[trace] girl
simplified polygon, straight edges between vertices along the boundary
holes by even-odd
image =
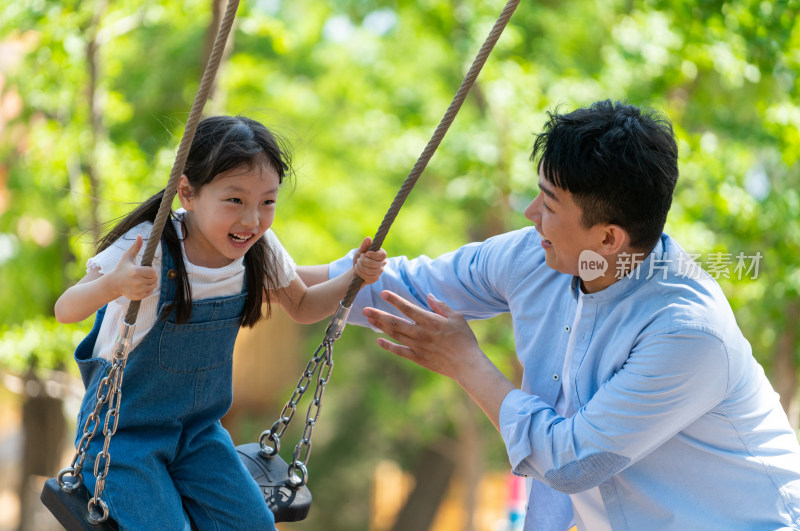
[[[296,274],[294,262],[269,228],[273,222],[279,186],[290,171],[288,155],[276,139],[261,123],[242,117],[211,117],[200,122],[177,191],[182,208],[170,216],[151,267],[138,266],[136,258],[152,228],[163,190],[138,207],[99,242],[97,255],[88,261],[86,276],[61,296],[54,307],[57,319],[63,323],[80,321],[97,312],[94,328],[74,353],[87,391],[79,414],[76,441],[83,435],[83,425],[95,406],[98,385],[110,365],[116,334],[120,330],[129,300],[142,300],[125,373],[118,427],[109,451],[113,460],[102,497],[121,529],[274,529],[274,520],[258,488],[241,463],[230,437],[219,422],[232,402],[232,353],[239,326],[252,326],[262,318],[261,302],[277,301],[295,321],[306,323],[316,322],[334,313],[354,272],[308,288]],[[386,252],[367,252],[371,240],[366,238],[354,263],[354,271],[370,284],[381,274]],[[93,463],[105,439],[100,430],[89,445],[83,476],[90,492],[94,491]]]

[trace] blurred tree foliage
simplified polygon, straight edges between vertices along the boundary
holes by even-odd
[[[384,245],[391,255],[436,255],[464,243],[528,224],[520,212],[536,192],[536,173],[527,155],[548,110],[586,105],[598,99],[620,99],[664,111],[674,122],[680,145],[681,176],[667,229],[708,268],[713,255],[723,267],[718,275],[757,358],[766,367],[796,423],[800,231],[800,1],[710,0],[540,0],[522,2],[455,123],[398,218]],[[76,0],[24,0],[0,6],[0,326],[4,329],[52,313],[52,304],[65,287],[81,277],[101,221],[111,222],[164,185],[202,71],[212,0],[83,2]],[[275,229],[299,264],[333,260],[373,232],[444,111],[503,3],[429,0],[254,0],[241,2],[231,50],[209,110],[252,116],[286,137],[294,147],[296,180],[284,190]],[[337,346],[338,362],[317,436],[312,470],[316,504],[308,527],[323,520],[327,529],[363,529],[367,526],[369,474],[374,461],[387,456],[407,465],[427,445],[452,446],[480,430],[487,466],[503,468],[504,452],[490,426],[452,384],[377,351],[370,332],[349,328]],[[488,352],[511,376],[516,369],[507,319],[474,324]],[[736,270],[739,253],[748,258],[746,270]],[[309,335],[309,344],[318,341],[317,326]]]

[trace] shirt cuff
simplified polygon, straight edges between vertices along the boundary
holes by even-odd
[[[328,269],[328,273],[329,279],[335,278],[349,270],[353,264],[353,257],[356,250],[351,250],[348,254],[341,258],[335,261],[330,263]]]
[[[534,472],[526,465],[520,466],[532,453],[532,443],[530,439],[530,428],[535,414],[544,409],[552,409],[537,396],[528,394],[518,389],[514,389],[507,394],[502,403],[499,414],[499,423],[501,436],[505,444],[513,474],[527,476]]]
[[[362,313],[362,309],[369,306],[377,306],[376,302],[373,298],[374,294],[372,288],[376,284],[368,285],[360,289],[352,303],[350,311],[346,323],[369,328],[377,332],[381,332],[378,328],[372,327]],[[329,264],[328,269],[329,280],[337,277],[344,273],[348,272],[353,266],[353,257],[356,251],[354,248],[345,256]]]

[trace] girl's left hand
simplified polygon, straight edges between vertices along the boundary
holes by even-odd
[[[381,248],[377,251],[369,251],[369,248],[372,243],[371,237],[366,237],[357,251],[354,256],[353,261],[355,272],[366,284],[371,284],[378,280],[386,263],[387,254],[385,250]]]

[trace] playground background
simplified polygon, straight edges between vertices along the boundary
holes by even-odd
[[[396,221],[384,244],[390,255],[436,255],[465,243],[529,224],[521,212],[536,192],[536,172],[528,158],[534,134],[539,131],[549,110],[587,105],[598,99],[620,99],[663,111],[673,120],[679,142],[681,175],[667,229],[721,284],[754,351],[775,386],[795,428],[798,424],[798,320],[800,308],[800,11],[799,1],[529,0],[521,3],[447,136]],[[94,241],[112,221],[164,186],[224,3],[219,0],[145,1],[20,0],[0,6],[0,478],[0,529],[45,529],[52,525],[37,503],[41,481],[69,464],[75,413],[82,390],[70,354],[92,322],[59,326],[51,316],[54,300],[82,275]],[[337,258],[375,231],[396,192],[433,131],[504,1],[426,0],[243,0],[207,113],[245,114],[281,133],[293,146],[297,174],[282,192],[274,228],[298,264],[324,263]],[[291,530],[512,530],[512,514],[518,512],[502,442],[483,415],[454,383],[397,359],[376,347],[374,333],[349,326],[335,348],[336,365],[325,398],[309,465],[314,504],[307,521],[279,527]],[[278,312],[273,320],[241,335],[236,352],[235,405],[224,421],[238,443],[254,441],[277,417],[324,332],[325,323],[300,327]],[[513,380],[519,378],[509,320],[501,317],[473,325],[486,351]],[[299,437],[308,402],[303,402],[283,444],[289,454]]]

